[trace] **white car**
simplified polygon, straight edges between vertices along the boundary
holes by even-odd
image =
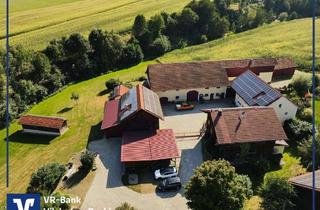
[[[164,168],[156,170],[154,173],[155,178],[156,180],[161,178],[162,179],[168,178],[170,177],[174,177],[178,175],[177,170],[175,167],[167,167],[169,168]]]

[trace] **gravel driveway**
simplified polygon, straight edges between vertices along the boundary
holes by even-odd
[[[186,205],[186,200],[183,196],[183,188],[180,192],[158,193],[154,192],[149,194],[144,194],[138,193],[122,185],[121,178],[120,147],[121,139],[104,139],[100,140],[94,141],[89,144],[89,150],[95,151],[99,154],[96,160],[97,170],[96,175],[90,188],[89,189],[81,207],[82,210],[94,209],[100,209],[113,210],[123,202],[127,202],[140,210],[150,210],[154,209],[161,210],[183,210],[188,209]],[[190,139],[179,139],[177,143],[180,150],[181,157],[179,171],[179,175],[181,178],[183,184],[187,182],[192,174],[194,168],[202,163],[201,143],[196,139],[188,138]]]

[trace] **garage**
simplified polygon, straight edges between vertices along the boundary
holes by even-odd
[[[168,97],[161,97],[160,99],[160,103],[163,104],[167,104],[169,100]]]
[[[198,95],[199,95],[198,91],[193,90],[188,92],[187,93],[187,101],[198,101]]]

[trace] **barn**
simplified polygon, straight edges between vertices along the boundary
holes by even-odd
[[[68,128],[67,121],[66,119],[58,117],[45,116],[31,115],[25,115],[20,118],[19,122],[23,128],[23,132],[28,133],[46,135],[52,135],[57,136],[61,135],[66,132]]]
[[[105,102],[104,117],[102,122],[101,129],[104,133],[106,137],[118,137],[122,136],[122,131],[139,130],[154,130],[159,129],[159,120],[163,120],[163,114],[159,99],[159,97],[152,91],[145,87],[141,85],[137,85],[137,86],[129,90],[119,98]]]
[[[286,120],[295,118],[296,113],[298,107],[285,97],[282,94],[258,77],[252,72],[248,70],[232,81],[231,87],[235,90],[236,94],[235,99],[235,104],[240,107],[259,106],[264,106],[273,107],[276,112],[278,117],[282,123]]]

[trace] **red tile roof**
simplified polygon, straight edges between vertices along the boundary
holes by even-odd
[[[284,57],[285,58],[277,58],[277,65],[275,66],[275,70],[280,70],[290,68],[296,68],[297,66],[292,59]]]
[[[205,110],[204,111],[210,114],[211,118],[216,135],[217,139],[217,144],[248,143],[253,142],[274,141],[281,140],[287,140],[287,137],[277,116],[273,108],[271,107],[249,107],[247,108],[229,108],[225,109]]]
[[[123,132],[121,151],[121,162],[130,162],[149,161],[170,159],[174,158],[179,157],[179,154],[174,135],[172,129],[161,129],[163,130],[151,131],[127,131]]]
[[[102,122],[101,129],[106,129],[114,126],[117,125],[118,121],[119,109],[119,104],[120,100],[118,99],[113,99],[115,100],[108,101],[105,103],[104,112],[104,117]]]
[[[66,122],[66,119],[58,117],[43,116],[33,115],[25,115],[20,118],[19,122],[21,125],[25,125],[43,127],[50,128],[59,129],[63,127],[64,122]]]
[[[115,87],[113,91],[112,98],[119,98],[123,95],[129,91],[129,90],[126,86],[122,85],[119,85]]]
[[[230,85],[227,74],[224,68],[222,68],[220,64],[215,62],[191,62],[189,63],[181,63],[161,64],[157,64],[149,65],[147,70],[149,81],[150,88],[154,91],[163,91],[181,89],[203,88],[210,87],[217,87]]]

